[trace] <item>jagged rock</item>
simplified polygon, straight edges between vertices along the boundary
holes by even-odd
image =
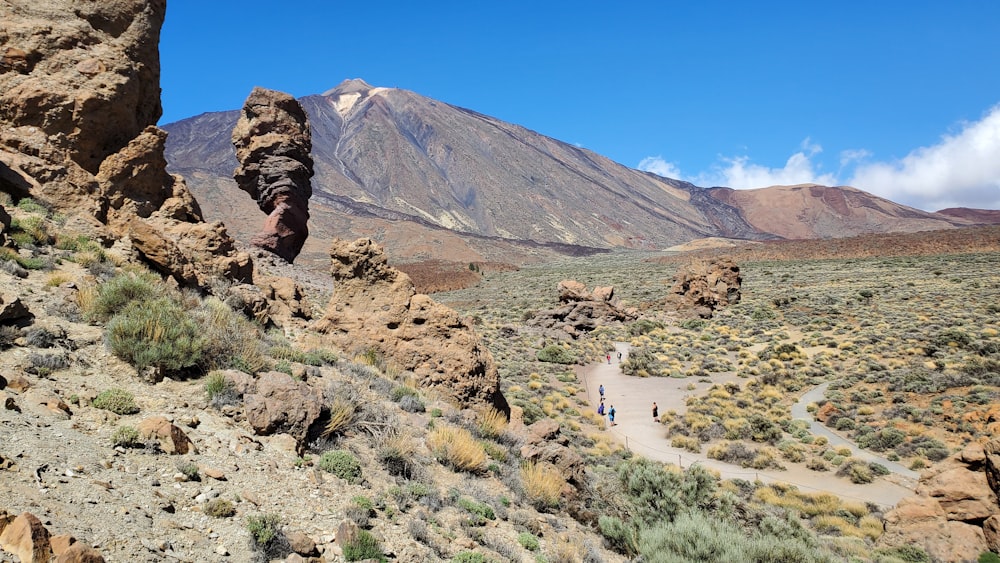
[[[165,132],[154,126],[160,116],[158,39],[165,12],[164,0],[124,0],[81,4],[72,0],[11,0],[0,5],[0,28],[5,46],[0,78],[0,188],[18,198],[29,196],[47,203],[95,239],[114,240],[129,236],[137,249],[159,269],[184,284],[206,286],[210,277],[220,275],[249,282],[253,267],[247,254],[237,252],[221,224],[205,226],[197,204],[182,180],[167,173],[164,152]]]
[[[162,450],[169,454],[181,454],[194,453],[198,451],[188,436],[178,427],[162,416],[155,416],[143,420],[138,424],[137,429],[141,437],[145,440],[157,440]]]
[[[602,325],[633,320],[639,317],[635,309],[623,309],[611,302],[615,291],[611,286],[596,288],[591,294],[582,283],[572,280],[562,280],[557,287],[561,306],[554,309],[540,311],[526,324],[550,330],[549,334],[557,338],[568,336],[574,338],[585,332],[589,332]]]
[[[0,548],[18,557],[22,563],[48,563],[52,553],[49,541],[49,532],[38,518],[29,512],[23,512],[7,525],[0,534]]]
[[[464,405],[475,403],[488,403],[509,414],[509,407],[499,389],[500,380],[492,355],[473,330],[470,320],[461,318],[454,310],[435,302],[428,296],[416,293],[410,277],[389,266],[382,248],[370,239],[359,239],[353,242],[335,240],[331,247],[332,273],[335,283],[334,292],[324,316],[314,324],[315,330],[326,335],[337,347],[354,353],[373,348],[398,367],[414,372],[421,387],[434,389]]]
[[[31,317],[32,315],[28,309],[22,302],[19,296],[13,293],[4,293],[0,295],[0,324],[15,324],[23,320]]]
[[[307,384],[293,380],[288,374],[277,372],[267,372],[261,374],[256,383],[254,391],[245,395],[244,400],[247,421],[258,435],[267,435],[281,432],[289,434],[300,444],[306,437],[310,427],[320,416],[322,405],[321,399]]]
[[[240,166],[234,171],[234,178],[241,189],[251,195],[268,217],[261,232],[251,240],[252,244],[276,254],[291,263],[299,253],[308,235],[308,201],[312,194],[310,179],[313,175],[313,162],[311,156],[311,135],[307,116],[298,101],[290,95],[256,86],[245,101],[239,120],[232,133],[232,140]]]
[[[532,424],[527,427],[529,444],[538,444],[549,440],[553,440],[560,435],[560,429],[558,421],[548,418],[544,418]]]
[[[741,295],[742,278],[738,264],[727,258],[721,258],[706,262],[695,262],[679,270],[675,275],[670,295],[666,299],[667,306],[682,310],[691,310],[703,318],[710,318],[716,309],[739,302]]]
[[[1000,510],[996,494],[989,479],[991,452],[1000,452],[1000,439],[994,439],[981,448],[971,446],[943,461],[922,474],[915,492],[917,496],[902,499],[885,517],[885,532],[878,543],[885,546],[916,545],[923,547],[934,560],[951,562],[975,560],[981,552],[989,549],[988,538],[995,538]]]
[[[303,556],[310,557],[318,554],[316,543],[308,536],[304,533],[296,530],[286,534],[286,537],[293,552]]]

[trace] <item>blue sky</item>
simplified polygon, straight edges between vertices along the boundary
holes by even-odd
[[[595,151],[625,165],[708,186],[748,188],[807,182],[853,186],[927,211],[952,206],[1000,209],[1000,3],[994,0],[822,2],[672,1],[413,1],[347,2],[331,0],[170,0],[160,46],[164,114],[162,124],[210,111],[238,109],[255,84],[301,96],[320,93],[348,78],[361,78],[373,86],[398,87],[486,114]]]

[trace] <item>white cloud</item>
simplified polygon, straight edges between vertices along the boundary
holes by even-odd
[[[822,147],[811,143],[808,137],[801,143],[804,150],[792,154],[781,168],[774,168],[752,163],[748,155],[729,158],[721,157],[723,165],[717,165],[709,172],[700,174],[693,183],[704,186],[725,186],[737,189],[749,189],[766,187],[776,185],[791,185],[807,183],[814,183],[828,185],[838,185],[836,175],[819,173],[811,158],[822,152]]]
[[[983,119],[977,122],[963,124],[961,131],[954,135],[946,135],[934,146],[917,148],[898,161],[858,165],[849,185],[907,205],[929,210],[958,206],[1000,209],[1000,104],[991,109]]]
[[[651,156],[641,160],[637,167],[640,170],[653,173],[663,177],[675,179],[681,179],[681,174],[680,170],[675,164],[665,161],[662,156]]]

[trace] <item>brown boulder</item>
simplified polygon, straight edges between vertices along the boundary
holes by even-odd
[[[955,467],[923,478],[916,490],[916,494],[936,499],[945,513],[945,517],[949,520],[962,521],[983,520],[998,510],[997,499],[989,487],[984,472],[970,471],[965,467]]]
[[[984,521],[983,528],[984,537],[989,548],[991,550],[995,552],[1000,552],[1000,513],[991,516]]]
[[[52,553],[49,541],[49,533],[38,518],[31,513],[23,512],[6,526],[0,534],[0,548],[18,557],[22,563],[48,563]]]
[[[916,489],[916,496],[902,499],[895,509],[885,515],[885,532],[877,543],[886,546],[917,545],[922,546],[935,561],[974,561],[981,552],[989,549],[988,538],[995,538],[1000,510],[995,492],[990,488],[988,473],[991,451],[998,449],[993,441],[982,448],[971,446],[924,472]],[[980,461],[985,456],[986,463]]]
[[[280,432],[289,434],[300,444],[306,437],[310,427],[320,416],[322,403],[318,395],[307,384],[293,380],[289,375],[279,372],[267,372],[261,374],[252,393],[245,395],[244,402],[247,421],[258,435],[267,435]]]
[[[156,416],[145,419],[137,425],[137,429],[144,440],[154,439],[158,441],[161,449],[168,454],[177,454],[181,455],[198,452],[193,443],[181,429],[162,416]]]
[[[78,542],[74,544],[56,558],[54,563],[105,563],[105,560],[99,551],[95,549]]]
[[[359,239],[353,242],[335,240],[331,248],[334,293],[322,318],[314,324],[314,329],[325,335],[335,346],[350,352],[362,352],[373,348],[398,368],[414,372],[421,387],[434,389],[464,405],[475,403],[488,403],[508,414],[509,408],[499,389],[500,379],[492,355],[476,335],[470,320],[461,318],[454,310],[435,302],[428,296],[416,293],[412,283],[407,275],[389,266],[382,248],[370,239]]]
[[[276,254],[291,263],[299,253],[308,235],[308,201],[312,194],[310,179],[313,175],[311,135],[307,116],[296,98],[281,92],[255,87],[245,101],[240,117],[232,133],[232,139],[239,165],[234,172],[234,178],[241,189],[253,197],[262,211],[269,214],[262,231],[252,239],[253,245]]]
[[[602,325],[638,319],[637,311],[629,309],[623,309],[612,303],[614,288],[610,286],[596,288],[591,294],[582,283],[571,280],[562,280],[558,285],[560,306],[554,309],[538,311],[528,322],[529,325],[547,329],[547,334],[558,339],[567,336],[576,338],[582,333],[590,332]]]
[[[693,310],[701,317],[710,317],[717,309],[740,301],[742,279],[738,265],[729,258],[720,258],[705,262],[694,262],[676,272],[671,292],[667,299],[667,306],[682,310]]]

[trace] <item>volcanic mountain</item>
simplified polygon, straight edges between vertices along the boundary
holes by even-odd
[[[520,263],[560,254],[579,254],[615,249],[657,250],[704,237],[747,239],[820,238],[875,232],[932,230],[968,224],[966,220],[911,209],[854,189],[813,186],[776,187],[747,191],[701,187],[629,168],[598,154],[494,118],[401,89],[373,87],[360,80],[347,80],[331,90],[299,100],[310,118],[315,166],[310,231],[303,259],[323,262],[331,237],[369,236],[383,242],[396,262],[442,259],[458,262],[497,261]],[[209,219],[221,219],[241,240],[249,240],[264,219],[251,199],[240,191],[231,177],[236,161],[230,138],[238,111],[203,114],[168,125],[167,157],[171,171],[184,175]]]

